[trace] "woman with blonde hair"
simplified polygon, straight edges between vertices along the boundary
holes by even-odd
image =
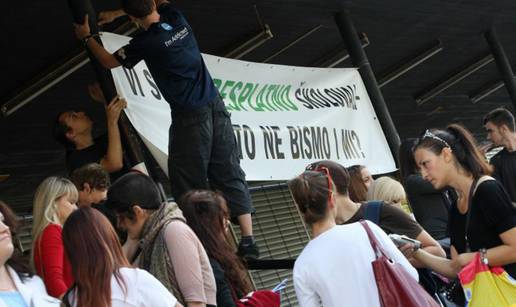
[[[61,298],[73,282],[72,272],[70,264],[64,252],[62,237],[62,226],[70,214],[77,208],[76,203],[78,199],[78,192],[73,183],[66,178],[58,177],[48,177],[40,184],[35,193],[33,209],[33,220],[32,237],[33,239],[31,263],[35,271],[43,280],[50,295]]]
[[[367,193],[367,200],[380,200],[384,201],[384,203],[396,206],[403,210],[401,204],[406,198],[406,194],[404,189],[401,183],[391,178],[386,176],[382,176],[374,181],[370,187]]]

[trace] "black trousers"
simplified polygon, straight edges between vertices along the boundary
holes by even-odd
[[[230,115],[226,109],[222,100],[218,96],[207,106],[190,111],[181,111],[173,110],[172,115],[172,124],[169,131],[169,145],[168,168],[173,196],[177,200],[186,192],[193,189],[206,189],[210,188],[222,192],[228,203],[232,220],[236,223],[236,217],[249,213],[254,213],[248,188],[245,178],[245,174],[241,168],[236,141],[233,131]]]

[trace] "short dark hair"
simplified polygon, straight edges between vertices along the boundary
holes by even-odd
[[[68,148],[73,148],[75,145],[66,137],[66,133],[68,133],[71,129],[64,121],[60,120],[61,116],[68,111],[64,111],[59,113],[56,115],[53,125],[52,132],[54,139],[64,146]]]
[[[154,0],[122,0],[122,7],[125,13],[133,17],[138,18],[142,18],[151,14],[155,8],[155,4]]]
[[[326,167],[329,171],[334,184],[338,193],[342,195],[348,195],[350,182],[350,177],[349,173],[345,167],[340,164],[333,161],[327,160],[323,160],[309,164],[306,168],[306,170],[315,171],[319,171],[321,166]]]
[[[84,188],[84,184],[87,183],[93,189],[99,190],[103,190],[108,188],[110,184],[110,179],[109,175],[105,169],[101,165],[97,163],[91,163],[83,166],[73,171],[71,175],[71,180],[79,191],[82,191]]]
[[[161,199],[159,191],[153,180],[148,176],[138,173],[133,172],[124,175],[114,182],[108,190],[106,203],[107,208],[119,213],[132,213],[132,208],[135,204],[141,207],[141,208],[155,210],[161,206]]]
[[[509,128],[511,132],[515,132],[515,121],[514,117],[511,112],[504,108],[497,108],[491,111],[484,117],[483,122],[484,125],[488,123],[489,122],[493,123],[495,126],[500,127],[501,125],[505,125]]]

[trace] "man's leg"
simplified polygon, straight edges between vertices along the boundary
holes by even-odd
[[[211,141],[212,127],[211,108],[204,108],[199,110],[188,112],[176,113],[172,120],[173,122],[169,132],[169,146],[168,167],[172,193],[176,201],[186,192],[192,189],[207,189],[209,186],[207,180],[207,173],[208,165],[211,153]]]
[[[239,254],[247,258],[257,258],[259,254],[257,246],[253,236],[252,220],[251,215],[255,211],[252,205],[247,183],[245,180],[245,174],[241,168],[235,139],[229,113],[225,109],[222,101],[215,101],[213,115],[213,131],[212,152],[210,162],[208,168],[208,176],[211,187],[221,191],[226,199],[229,207],[232,221],[239,223],[242,235],[241,241],[239,245]]]

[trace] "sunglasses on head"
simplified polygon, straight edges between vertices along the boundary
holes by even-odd
[[[329,169],[327,167],[317,164],[314,163],[307,166],[305,170],[310,171],[318,172],[325,176],[327,180],[328,195],[327,200],[328,204],[330,203],[331,199],[331,194],[333,190],[332,187],[333,187],[333,183]]]

